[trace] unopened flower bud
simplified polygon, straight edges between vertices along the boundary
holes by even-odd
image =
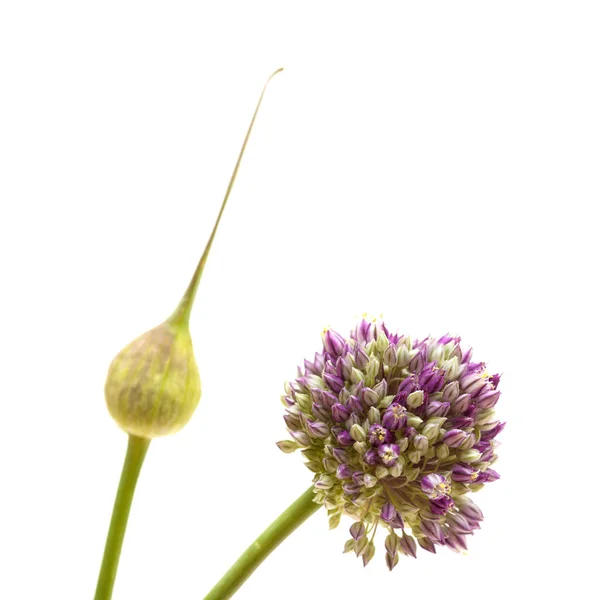
[[[467,433],[460,429],[451,429],[444,434],[443,441],[448,447],[455,448],[460,446],[464,441],[467,437]]]
[[[459,382],[454,381],[448,384],[445,388],[442,395],[442,400],[445,402],[450,402],[452,405],[457,398],[458,398],[460,389]]]
[[[373,389],[373,390],[378,396],[378,401],[383,399],[386,396],[388,387],[387,381],[383,378]]]
[[[380,465],[376,467],[375,474],[378,479],[383,479],[388,476],[390,475],[390,470],[387,468]]]
[[[475,449],[471,449],[460,453],[459,456],[460,460],[469,463],[475,462],[479,461],[481,457],[481,453]]]
[[[408,457],[410,461],[414,464],[416,464],[420,462],[421,458],[421,453],[417,450],[413,450],[408,452]]]
[[[423,435],[418,434],[414,437],[412,441],[414,448],[420,452],[425,452],[429,446],[429,442],[427,438]]]
[[[365,454],[367,450],[367,446],[366,442],[362,441],[364,442],[355,442],[353,445],[354,450],[361,456]]]
[[[140,437],[151,438],[176,432],[188,422],[196,408],[200,399],[201,387],[199,375],[193,352],[192,343],[188,328],[174,325],[167,321],[136,339],[119,353],[111,363],[105,387],[105,396],[109,412],[122,429],[129,433]]]
[[[394,367],[398,363],[397,350],[394,345],[389,345],[385,351],[382,358],[385,366]]]
[[[314,485],[317,489],[325,490],[329,489],[333,486],[334,482],[333,478],[328,475],[321,475],[317,481]]]
[[[350,435],[354,440],[358,442],[362,442],[366,440],[366,433],[364,429],[358,424],[353,424],[350,430]]]
[[[397,366],[404,368],[409,364],[410,360],[410,356],[408,348],[403,344],[399,349],[397,355],[398,360],[397,361]]]
[[[375,407],[371,407],[367,413],[367,417],[370,423],[373,424],[377,424],[381,422],[381,416],[380,411],[376,408]]]
[[[471,403],[471,394],[463,394],[458,396],[454,403],[452,407],[452,414],[461,414],[467,411]]]
[[[323,335],[323,341],[324,347],[329,354],[336,358],[342,355],[345,347],[345,342],[344,338],[333,330],[326,330]]]
[[[399,542],[399,550],[406,555],[411,557],[416,558],[416,544],[415,540],[412,536],[407,534],[403,532],[403,534]]]
[[[329,428],[325,423],[319,421],[315,421],[307,420],[307,424],[308,434],[312,437],[318,438],[322,439],[327,437],[330,433]]]
[[[429,422],[425,424],[422,430],[422,434],[432,443],[436,440],[439,434],[440,426]]]
[[[394,465],[389,468],[389,472],[392,477],[396,478],[400,477],[404,468],[404,463],[399,460]],[[399,459],[404,457],[400,456]]]
[[[338,402],[333,405],[332,409],[332,417],[335,422],[340,423],[344,422],[349,418],[350,412],[347,407]]]
[[[363,391],[363,402],[369,407],[377,405],[379,401],[379,394],[374,390],[367,387]]]
[[[440,444],[437,449],[436,451],[436,455],[440,460],[444,460],[449,457],[450,452],[449,447],[445,444]]]
[[[424,392],[421,390],[416,390],[408,395],[407,400],[407,405],[412,408],[416,408],[420,406],[423,402],[424,398]]]

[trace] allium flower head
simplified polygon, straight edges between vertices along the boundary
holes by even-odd
[[[459,338],[448,336],[412,341],[409,337],[393,334],[382,324],[362,320],[347,339],[330,329],[323,334],[323,350],[310,361],[306,360],[296,379],[286,385],[282,400],[286,408],[285,421],[293,440],[280,442],[278,446],[286,453],[300,448],[314,477],[315,501],[327,507],[331,527],[336,527],[344,513],[355,519],[344,551],[354,551],[367,564],[375,554],[374,537],[377,527],[388,529],[385,547],[387,564],[390,570],[396,566],[400,554],[416,557],[417,545],[434,554],[437,546],[446,546],[458,552],[466,550],[466,536],[478,529],[484,515],[468,496],[500,476],[489,466],[495,462],[496,436],[505,426],[495,418],[494,407],[499,398],[499,375],[488,375],[484,364],[471,361],[472,351],[462,349]]]

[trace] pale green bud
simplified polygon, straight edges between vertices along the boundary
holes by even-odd
[[[470,449],[459,453],[459,457],[461,461],[469,463],[476,462],[481,459],[481,452],[474,449]]]
[[[334,480],[331,476],[322,474],[319,478],[315,483],[315,486],[317,489],[324,490],[330,489],[334,484]]]
[[[450,451],[449,447],[445,444],[442,444],[437,448],[436,453],[437,457],[441,460],[448,458]]]
[[[366,442],[362,441],[364,442],[355,442],[353,445],[354,450],[361,456],[365,454],[367,450],[367,446]]]
[[[463,451],[464,451],[468,450],[472,448],[476,442],[475,441],[475,437],[473,434],[469,434],[461,444],[460,443],[459,449]]]
[[[423,428],[421,433],[432,443],[436,440],[439,434],[440,426],[436,424],[427,423]]]
[[[397,440],[396,444],[399,446],[400,452],[405,452],[408,447],[409,443],[409,439],[405,437],[401,438],[403,439]],[[400,460],[401,456],[398,460]]]
[[[105,387],[105,397],[109,412],[121,428],[130,434],[145,438],[151,438],[175,433],[187,424],[199,403],[201,392],[201,384],[188,328],[174,325],[167,321],[139,337],[121,351],[110,364]]]
[[[383,353],[389,346],[389,341],[387,337],[383,332],[384,331],[380,331],[375,345],[377,350],[381,353]]]
[[[324,458],[323,461],[323,465],[325,469],[328,473],[335,473],[337,469],[338,463],[332,458]]]
[[[387,393],[388,388],[387,381],[384,379],[376,385],[373,389],[373,390],[378,396],[378,401],[382,400],[386,395]]]
[[[339,524],[341,519],[342,513],[338,512],[330,516],[329,521],[329,529],[336,529]]]
[[[404,475],[409,482],[413,481],[419,476],[420,472],[421,471],[417,468],[414,468],[405,470]]]
[[[397,351],[394,346],[390,345],[385,350],[382,358],[384,365],[390,367],[394,367],[398,362]]]
[[[405,345],[401,345],[397,352],[397,366],[403,368],[407,366],[410,362],[410,358],[409,349]]]
[[[300,409],[305,413],[310,413],[312,406],[312,399],[309,395],[300,393],[296,393],[295,399]]]
[[[490,408],[482,411],[478,413],[475,423],[476,425],[480,426],[484,425],[490,421],[495,418],[495,413],[494,408]]]
[[[423,435],[418,434],[414,436],[412,441],[414,448],[420,452],[424,452],[428,449],[429,445],[428,439]]]
[[[421,390],[417,390],[408,395],[407,400],[407,405],[412,408],[417,408],[423,403],[424,399],[424,392]]]
[[[362,556],[365,552],[369,543],[368,536],[363,537],[356,541],[355,548],[355,552],[357,556]]]
[[[410,461],[414,464],[416,464],[420,462],[421,458],[421,453],[417,450],[412,450],[408,452],[408,457]]]
[[[379,424],[381,420],[381,417],[380,412],[377,408],[373,407],[371,407],[368,412],[367,415],[368,419],[371,424]]]
[[[417,428],[423,423],[423,419],[411,413],[407,413],[407,424],[412,427]]]
[[[291,453],[298,449],[299,447],[297,443],[293,441],[285,440],[278,442],[277,443],[278,448],[285,453]]]
[[[379,360],[377,358],[373,357],[366,366],[365,371],[367,377],[374,379],[379,373],[381,365]]]
[[[364,484],[366,488],[373,488],[377,483],[377,478],[367,473],[367,474],[364,475]]]
[[[317,375],[311,373],[305,377],[306,381],[306,385],[308,389],[316,388],[321,389],[325,389],[326,385],[323,379]]]
[[[378,479],[382,479],[388,476],[390,473],[389,469],[380,465],[376,467],[375,474]]]
[[[392,403],[395,397],[394,395],[386,395],[378,404],[378,408],[379,408],[383,410],[389,407]]]
[[[388,469],[391,476],[396,478],[401,476],[405,464],[398,462]]]
[[[431,345],[429,352],[429,361],[436,362],[439,364],[440,360],[443,359],[444,351],[444,347],[441,345]]]
[[[455,380],[458,376],[459,370],[459,362],[457,357],[453,357],[443,363],[442,367],[446,373],[446,380],[451,382]]]
[[[367,436],[365,431],[360,425],[355,423],[350,429],[349,433],[352,438],[353,439],[358,442],[364,442]]]
[[[363,566],[365,566],[366,567],[373,557],[375,553],[375,547],[374,542],[370,541],[367,546],[363,554],[362,553]]]
[[[351,373],[350,377],[351,381],[353,384],[357,384],[364,379],[364,375],[363,372],[353,367]]]
[[[315,473],[320,473],[322,470],[322,464],[320,461],[316,460],[312,460],[305,463],[305,466],[310,470]]]

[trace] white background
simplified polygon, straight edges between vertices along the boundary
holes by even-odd
[[[369,568],[341,552],[349,521],[329,533],[325,514],[318,513],[267,560],[235,598],[418,597],[593,598],[598,536],[598,219],[600,139],[599,4],[573,1],[433,2],[34,2],[7,0],[0,5],[0,403],[0,598],[92,598],[126,441],[104,406],[103,385],[108,363],[123,345],[170,314],[184,289],[209,232],[263,82],[277,66],[287,69],[272,81],[200,287],[191,325],[204,388],[200,407],[185,431],[151,445],[138,487],[113,598],[200,599],[261,530],[309,485],[311,475],[298,456],[280,454],[274,443],[286,437],[279,396],[298,363],[318,349],[323,325],[347,332],[360,312],[383,313],[388,326],[416,336],[458,333],[492,371],[504,372],[499,415],[507,421],[497,466],[503,477],[475,497],[487,516],[466,557],[445,550],[403,561],[392,574],[386,572],[381,545]]]

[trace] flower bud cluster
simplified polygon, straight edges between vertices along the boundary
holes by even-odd
[[[291,452],[300,449],[314,475],[315,501],[327,507],[331,527],[336,527],[343,513],[355,519],[344,551],[354,551],[367,565],[375,553],[374,534],[378,526],[388,529],[385,547],[387,564],[390,570],[396,566],[400,554],[416,557],[417,546],[434,553],[438,544],[460,552],[466,549],[466,536],[477,530],[484,515],[467,496],[500,476],[490,467],[495,461],[496,436],[505,426],[495,418],[494,407],[499,398],[499,375],[487,375],[484,363],[472,362],[472,350],[463,351],[459,338],[447,336],[413,341],[408,337],[390,333],[385,325],[362,320],[347,339],[330,329],[323,333],[323,350],[311,361],[306,360],[296,379],[286,385],[282,400],[286,408],[284,419],[292,439],[277,443],[282,451]]]

